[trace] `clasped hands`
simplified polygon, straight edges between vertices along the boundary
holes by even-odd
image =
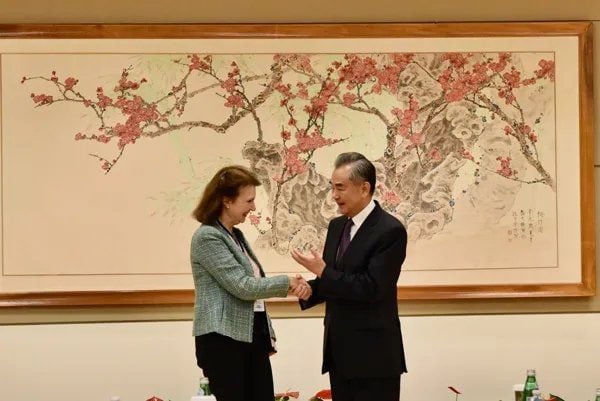
[[[307,300],[312,295],[312,290],[310,286],[304,278],[299,274],[295,276],[289,276],[290,282],[290,287],[288,291],[288,295],[293,295],[303,300]]]

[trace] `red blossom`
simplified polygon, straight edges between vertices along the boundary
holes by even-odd
[[[518,88],[520,85],[520,72],[513,67],[512,67],[510,72],[506,72],[503,74],[503,78],[505,82],[511,89],[514,88]]]
[[[280,134],[283,140],[286,141],[291,139],[291,132],[286,130],[283,130]]]
[[[134,81],[128,80],[129,73],[128,73],[127,69],[123,69],[122,72],[121,77],[118,82],[118,84],[114,89],[115,92],[123,92],[131,89],[135,90],[139,89],[140,83]],[[145,78],[141,81],[146,82]]]
[[[500,162],[500,168],[496,170],[497,173],[503,176],[508,178],[517,176],[516,175],[518,171],[514,170],[510,167],[511,159],[510,157],[503,158],[499,156],[495,159]]]
[[[114,104],[116,107],[120,108],[123,114],[130,115],[135,122],[152,122],[157,120],[160,116],[156,104],[149,104],[144,101],[144,99],[136,95],[131,101],[124,98],[119,98]]]
[[[403,70],[403,69],[396,65],[385,65],[382,69],[378,70],[376,74],[377,80],[377,84],[372,89],[374,93],[380,93],[382,87],[388,88],[390,92],[394,94],[398,92],[399,77]]]
[[[307,87],[304,83],[300,82],[299,81],[296,85],[298,88],[297,96],[301,99],[307,100],[309,96]]]
[[[115,134],[120,137],[118,144],[118,148],[122,149],[129,144],[134,144],[137,139],[142,135],[142,131],[138,124],[136,124],[130,117],[125,124],[117,123],[113,129]]]
[[[425,135],[421,132],[417,133],[413,133],[412,135],[410,135],[409,139],[411,143],[411,146],[417,147],[418,146],[424,144],[425,140]]]
[[[158,112],[156,104],[147,104],[140,96],[134,96],[132,100],[120,98],[113,104],[120,109],[122,113],[129,116],[125,123],[117,123],[113,129],[114,134],[120,138],[118,145],[122,150],[127,144],[134,143],[142,134],[142,124],[153,122],[158,120],[161,116]]]
[[[96,140],[99,142],[104,143],[108,143],[111,139],[112,138],[106,135],[102,134],[98,136],[97,135]]]
[[[400,199],[396,193],[394,191],[390,190],[383,185],[379,183],[378,188],[381,194],[380,199],[380,201],[384,204],[391,206],[396,206],[400,203]]]
[[[296,96],[291,92],[291,85],[289,84],[278,83],[275,87],[276,90],[286,99],[292,99]]]
[[[229,96],[228,95],[227,100],[224,104],[224,106],[229,107],[243,107],[244,104],[243,99],[240,95],[236,94],[233,94]]]
[[[78,82],[78,80],[72,77],[68,77],[65,81],[64,86],[65,84],[65,90],[72,90],[72,89]]]
[[[447,60],[454,68],[459,69],[464,67],[468,63],[468,59],[473,55],[470,53],[444,53],[441,57],[442,60],[445,61]]]
[[[102,93],[98,93],[97,95],[98,101],[97,103],[100,108],[105,109],[105,108],[113,103],[113,101],[110,97],[106,96]]]
[[[237,79],[231,77],[221,83],[221,87],[230,93],[233,93],[236,87],[237,83]]]
[[[260,222],[261,218],[262,217],[253,214],[249,214],[248,217],[251,225],[258,226]]]
[[[343,102],[345,106],[350,106],[356,102],[356,101],[357,96],[351,93],[345,93],[343,96]]]
[[[392,57],[393,59],[393,63],[397,66],[404,70],[408,64],[409,64],[413,61],[414,57],[414,53],[394,53]]]
[[[397,108],[392,108],[391,113],[398,119],[399,123],[396,129],[398,134],[404,137],[408,137],[413,122],[417,120],[418,116],[419,103],[411,95],[409,98],[409,107],[404,110]]]
[[[202,59],[200,59],[200,56],[196,54],[192,54],[187,56],[190,61],[189,67],[189,71],[197,70],[202,71],[210,71],[211,68],[210,65],[212,63],[212,59],[210,55],[206,56]]]
[[[519,123],[519,130],[531,140],[531,142],[537,142],[537,136],[530,126],[526,124],[521,123],[520,125]]]
[[[303,155],[309,154],[315,150],[330,145],[339,141],[324,138],[321,132],[317,130],[314,131],[310,134],[306,134],[305,130],[299,130],[295,135],[295,137],[297,144],[284,149],[284,155],[283,159],[286,173],[286,177],[291,177],[302,174],[308,170],[307,160],[303,159]],[[282,181],[281,177],[275,177],[273,179],[280,184]]]
[[[433,148],[429,151],[428,156],[431,160],[432,160],[436,162],[440,161],[442,158],[440,150],[437,148]]]
[[[280,62],[284,64],[288,65],[295,69],[305,72],[309,73],[314,72],[310,62],[310,55],[306,54],[297,54],[293,53],[291,54],[275,54],[272,59],[276,62]]]
[[[532,142],[536,143],[538,138],[537,135],[534,133],[536,132],[531,131],[533,132],[530,132],[528,136],[531,141]]]
[[[324,138],[319,131],[315,130],[311,135],[306,135],[302,130],[296,134],[296,139],[300,152],[308,152],[334,143],[334,140]]]
[[[534,72],[537,78],[547,78],[551,81],[555,81],[555,62],[551,60],[543,60],[543,59],[538,62],[539,70],[535,70]]]
[[[489,67],[491,71],[498,73],[504,70],[508,64],[508,61],[509,63],[511,57],[509,53],[500,53],[497,62],[490,60],[488,63],[488,67]]]
[[[487,68],[481,64],[476,64],[471,71],[449,67],[440,74],[438,80],[445,94],[445,100],[450,103],[461,101],[470,93],[476,92],[483,84],[489,80],[487,73]]]
[[[338,70],[340,82],[346,82],[349,90],[354,88],[358,85],[361,85],[373,79],[377,72],[377,62],[371,57],[363,57],[353,54],[346,54],[345,56],[346,64]]]
[[[31,93],[31,97],[36,104],[40,105],[44,105],[53,103],[53,96],[49,95],[41,94],[36,95],[33,93]]]
[[[287,173],[292,176],[298,175],[303,173],[309,169],[305,162],[299,158],[300,152],[297,145],[295,145],[286,149],[284,153],[284,164],[286,168]]]
[[[466,159],[473,161],[474,161],[474,158],[470,151],[467,150],[463,148],[461,152],[461,156]]]
[[[513,103],[516,99],[515,95],[514,94],[511,89],[507,87],[508,88],[503,89],[499,89],[498,92],[499,97],[505,99],[505,103],[509,105]]]
[[[334,82],[328,79],[322,85],[320,92],[310,100],[310,105],[305,106],[304,111],[312,118],[318,118],[324,115],[328,108],[328,104],[331,98],[338,94],[338,89]]]

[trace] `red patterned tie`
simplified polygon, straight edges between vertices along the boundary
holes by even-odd
[[[351,240],[350,234],[353,223],[352,219],[348,219],[345,224],[344,227],[339,245],[337,252],[336,258],[336,262],[339,262],[348,247]]]

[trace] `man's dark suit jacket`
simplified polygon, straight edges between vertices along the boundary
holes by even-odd
[[[322,302],[326,302],[324,329],[323,373],[333,370],[345,378],[363,378],[392,377],[407,371],[397,306],[397,282],[406,253],[407,235],[405,228],[397,219],[385,211],[376,203],[375,208],[359,228],[341,260],[336,265],[336,253],[347,217],[343,216],[333,219],[329,225],[323,255],[326,266],[320,278],[309,281],[313,293],[308,300],[299,302],[303,310]]]

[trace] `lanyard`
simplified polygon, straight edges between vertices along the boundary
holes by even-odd
[[[241,249],[243,253],[247,253],[246,252],[245,248],[240,240],[231,232],[217,219],[217,222],[221,228],[223,228],[226,232]]]
[[[264,273],[257,263],[250,255],[247,251],[243,243],[237,237],[237,236],[232,233],[217,219],[217,222],[221,228],[223,228],[233,240],[240,248],[254,267],[255,264],[261,277],[264,276]]]

